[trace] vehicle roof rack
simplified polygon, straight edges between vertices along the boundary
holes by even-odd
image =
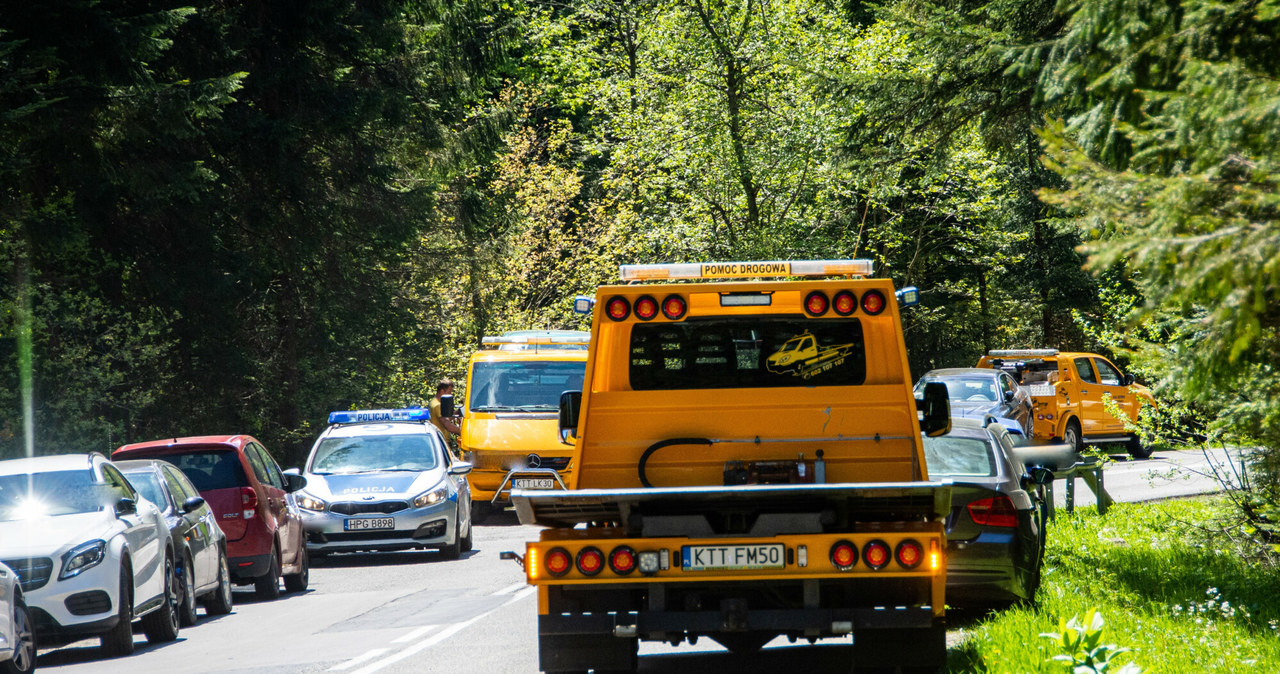
[[[995,357],[1009,357],[1018,358],[1023,357],[1030,358],[1035,357],[1054,356],[1059,355],[1059,350],[1055,348],[1046,348],[1044,349],[1012,349],[992,350],[988,351],[988,356]]]
[[[869,259],[848,259],[844,260],[789,261],[785,260],[656,264],[623,265],[619,268],[621,280],[630,282],[681,279],[711,279],[789,277],[844,277],[859,278],[869,276],[874,271],[874,262]]]

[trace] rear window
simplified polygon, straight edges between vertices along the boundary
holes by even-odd
[[[976,438],[944,435],[936,437],[924,436],[924,451],[928,473],[931,478],[945,477],[983,477],[994,476],[996,472],[992,450],[987,441]]]
[[[232,450],[218,450],[209,449],[176,454],[166,454],[159,457],[177,466],[199,491],[219,489],[251,486],[245,474],[237,453]]]
[[[858,319],[819,320],[802,318],[764,318],[752,316],[657,324],[636,324],[631,329],[629,368],[631,387],[635,390],[655,390],[860,385],[866,378],[865,351],[862,326]]]

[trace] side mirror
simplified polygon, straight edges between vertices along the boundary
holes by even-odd
[[[569,437],[575,437],[579,419],[582,396],[582,391],[565,391],[560,395],[559,410],[559,426],[562,443],[570,444]]]
[[[1123,375],[1122,381],[1123,385],[1128,386],[1134,384],[1135,380],[1132,374],[1127,373]]]
[[[187,514],[192,512],[198,509],[206,503],[202,497],[198,496],[194,496],[182,502],[181,509],[182,513]]]
[[[461,461],[456,461],[449,466],[448,471],[449,475],[465,475],[470,473],[473,468],[473,463]]]
[[[118,516],[128,515],[137,513],[137,502],[129,498],[125,497],[119,499],[115,505],[115,510]]]
[[[306,486],[307,482],[306,478],[297,474],[284,473],[285,491],[289,493],[295,492],[302,489]]]
[[[949,432],[951,426],[950,421],[949,400],[947,386],[942,382],[929,382],[924,385],[923,398],[916,399],[918,409],[920,413],[919,418],[920,428],[922,432],[931,437],[939,436]],[[563,401],[562,403],[562,429],[563,425]]]
[[[1005,402],[1012,402],[1015,397],[1014,391],[1004,391],[1003,398]]]
[[[440,413],[442,417],[454,417],[454,396],[451,394],[448,394],[440,396]]]
[[[1055,477],[1054,473],[1050,469],[1040,466],[1033,466],[1028,469],[1027,476],[1033,484],[1040,485],[1045,485],[1054,481]]]

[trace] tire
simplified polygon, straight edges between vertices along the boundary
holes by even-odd
[[[181,592],[179,604],[179,613],[180,623],[184,628],[194,625],[198,618],[194,571],[194,567],[190,555],[185,554],[183,566],[178,569],[180,581],[179,588]]]
[[[460,541],[460,552],[468,552],[473,550],[474,520],[469,524],[466,536]]]
[[[165,562],[164,600],[159,608],[146,615],[142,618],[142,626],[146,635],[148,642],[153,644],[174,641],[178,636],[180,628],[180,593],[178,587],[178,578],[172,557],[167,556]]]
[[[205,602],[206,611],[208,615],[225,615],[231,613],[233,607],[232,584],[227,557],[225,551],[219,551],[219,576],[217,589],[211,594]]]
[[[440,552],[443,558],[447,560],[456,560],[460,558],[462,550],[462,540],[460,535],[456,535],[453,543],[440,548]]]
[[[1072,445],[1077,453],[1083,452],[1084,445],[1079,424],[1074,418],[1068,422],[1064,432],[1062,440],[1064,444]]]
[[[296,574],[290,574],[284,576],[285,591],[291,593],[298,593],[303,592],[308,588],[309,582],[309,554],[304,546],[300,549],[301,561],[301,570]]]
[[[13,629],[16,641],[11,659],[0,664],[0,674],[28,674],[35,671],[36,666],[37,646],[34,624],[30,613],[23,600],[19,596],[14,602]]]
[[[1153,451],[1152,447],[1142,445],[1140,438],[1134,434],[1126,444],[1126,448],[1130,456],[1136,459],[1147,459],[1152,455]]]
[[[270,551],[270,560],[268,572],[254,580],[255,591],[256,597],[260,600],[274,600],[279,598],[281,594],[280,584],[281,570],[278,552],[274,543]]]
[[[130,567],[127,563],[121,567],[119,592],[117,597],[118,605],[118,622],[114,627],[100,636],[101,649],[107,657],[120,657],[132,654],[135,649],[132,630],[133,612],[133,593],[132,572]]]

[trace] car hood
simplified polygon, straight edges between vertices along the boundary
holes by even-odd
[[[6,558],[27,557],[56,557],[72,547],[91,540],[110,538],[118,523],[114,513],[108,509],[96,512],[66,515],[0,522],[0,557]]]
[[[375,472],[352,474],[306,474],[307,484],[304,490],[313,496],[327,501],[338,500],[383,500],[414,497],[437,484],[444,478],[444,470],[439,468],[420,472]]]

